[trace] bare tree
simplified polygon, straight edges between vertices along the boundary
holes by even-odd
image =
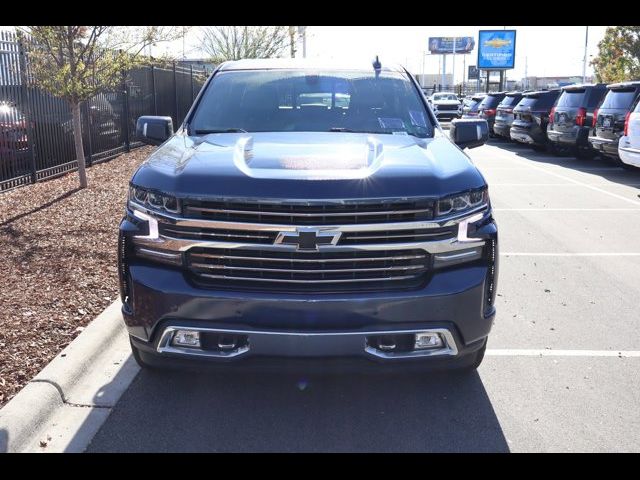
[[[200,40],[202,50],[211,57],[213,63],[219,63],[228,60],[236,60],[246,58],[268,58],[282,56],[289,44],[289,27],[285,26],[212,26],[208,27],[201,27],[202,34]]]
[[[56,26],[29,26],[18,30],[31,35],[30,49],[28,59],[33,80],[41,87],[55,96],[65,99],[69,104],[72,112],[73,132],[78,169],[80,187],[85,188],[87,183],[82,135],[80,109],[81,104],[101,92],[116,88],[122,83],[124,72],[143,62],[142,52],[145,47],[164,41],[170,41],[178,39],[182,33],[179,27]]]

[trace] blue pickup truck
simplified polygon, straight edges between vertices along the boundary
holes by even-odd
[[[159,146],[132,176],[125,216],[119,228],[119,274],[123,315],[136,361],[144,367],[176,367],[204,364],[225,368],[291,368],[399,370],[426,368],[476,369],[482,360],[494,318],[498,260],[497,232],[485,180],[463,150],[485,144],[489,134],[486,120],[454,120],[448,135],[442,130],[415,78],[402,67],[370,63],[344,65],[306,60],[239,60],[221,64],[207,81],[182,124],[175,133],[170,117],[139,117],[136,132],[143,142]]]

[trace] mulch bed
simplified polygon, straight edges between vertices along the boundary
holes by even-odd
[[[79,191],[77,174],[73,172],[62,177],[0,194],[0,270],[2,274],[0,292],[0,407],[10,400],[20,389],[81,332],[86,325],[118,297],[117,264],[117,238],[118,224],[123,216],[129,180],[133,172],[152,151],[154,147],[143,147],[88,169],[88,188]]]

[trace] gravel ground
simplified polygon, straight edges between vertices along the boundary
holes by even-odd
[[[135,169],[149,154],[154,147],[144,147],[87,169],[89,188],[82,190],[77,189],[77,174],[73,172],[62,177],[0,194],[0,270],[3,274],[0,296],[0,407],[10,400],[19,390],[82,331],[84,327],[118,296],[117,275],[117,226],[123,214],[128,182]]]

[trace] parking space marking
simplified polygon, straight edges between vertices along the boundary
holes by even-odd
[[[612,256],[610,257],[619,256],[640,256],[640,252],[596,252],[570,253],[572,252],[563,253],[549,252],[551,253],[543,252],[500,252],[499,256],[542,256],[561,257],[582,256],[586,257],[593,256]]]
[[[563,350],[541,349],[487,349],[484,356],[517,356],[540,357],[550,356],[561,357],[608,357],[631,358],[640,358],[640,351],[590,350]]]
[[[492,211],[510,211],[514,212],[525,211],[583,211],[587,212],[594,211],[640,211],[640,208],[493,208]]]
[[[509,187],[584,187],[584,185],[580,185],[568,183],[493,183],[489,182],[489,187],[500,187],[504,186]],[[640,183],[629,183],[610,182],[606,183],[601,183],[601,186],[619,186],[636,187],[640,186]]]
[[[633,200],[623,196],[602,189],[590,184],[585,183],[555,172],[553,172],[548,169],[527,163],[527,162],[516,159],[512,159],[512,161],[535,170],[537,170],[564,180],[578,185],[582,185],[585,187],[624,201],[635,205],[640,206],[640,201]]]

